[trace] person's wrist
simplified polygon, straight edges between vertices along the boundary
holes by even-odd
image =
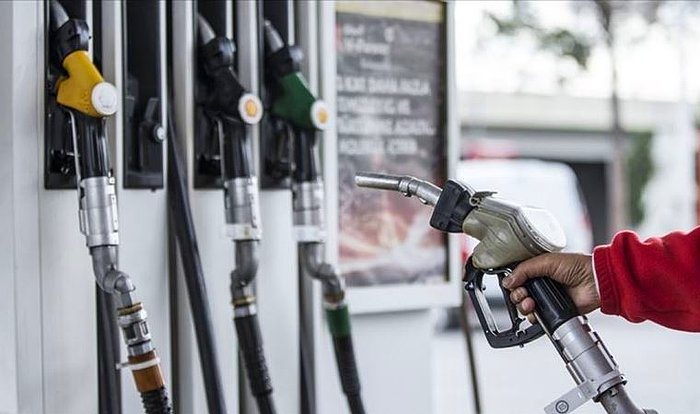
[[[600,306],[600,287],[598,281],[596,270],[595,261],[595,255],[590,255],[591,270],[593,282],[595,289],[596,296],[597,300],[597,305]]]

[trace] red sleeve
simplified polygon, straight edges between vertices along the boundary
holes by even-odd
[[[674,232],[660,238],[651,238],[641,242],[636,234],[628,231],[618,233],[610,245],[597,247],[594,252],[594,265],[600,291],[602,313],[619,315],[633,322],[650,320],[670,328],[688,331],[700,332],[700,226],[688,233]]]

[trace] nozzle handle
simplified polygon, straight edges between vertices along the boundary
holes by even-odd
[[[516,346],[521,346],[538,338],[546,332],[551,333],[567,321],[580,315],[577,308],[563,286],[559,283],[551,279],[542,277],[528,280],[525,285],[530,295],[536,303],[536,313],[539,323],[524,329],[519,328],[524,321],[518,314],[516,307],[510,300],[510,292],[501,286],[502,279],[510,274],[510,268],[515,268],[515,263],[508,268],[492,272],[479,269],[474,266],[471,257],[467,262],[465,268],[465,288],[469,294],[487,340],[493,348],[500,348]],[[495,324],[490,307],[482,291],[483,278],[486,273],[495,273],[499,279],[499,284],[511,322],[511,328],[501,331]]]
[[[545,332],[541,325],[534,325],[522,328],[525,319],[520,317],[515,306],[510,300],[508,291],[501,286],[501,280],[509,273],[509,269],[504,269],[497,271],[486,271],[476,268],[470,257],[465,266],[464,287],[469,295],[483,331],[489,345],[494,348],[505,348],[524,345],[542,336]],[[510,327],[503,329],[496,324],[491,308],[483,292],[483,278],[487,273],[496,275],[499,279],[499,283],[511,323]]]

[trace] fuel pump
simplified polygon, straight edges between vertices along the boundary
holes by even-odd
[[[349,312],[345,297],[345,282],[335,268],[324,259],[324,190],[323,181],[319,170],[318,135],[327,125],[329,114],[325,104],[312,94],[300,70],[303,53],[298,47],[287,45],[269,21],[265,21],[264,34],[266,45],[266,68],[274,81],[274,85],[268,85],[272,96],[270,111],[279,141],[277,148],[292,147],[292,158],[280,157],[271,169],[279,174],[292,173],[293,218],[298,246],[300,271],[321,283],[329,330],[332,337],[342,388],[347,397],[352,414],[364,413],[359,377],[354,353]]]
[[[509,292],[501,287],[511,322],[509,329],[501,330],[496,324],[483,291],[483,277],[488,274],[496,275],[500,280],[508,276],[518,262],[548,252],[560,250],[565,247],[565,238],[562,229],[551,214],[545,210],[520,206],[494,196],[494,192],[477,192],[467,185],[449,179],[442,190],[433,184],[413,177],[370,173],[357,173],[356,184],[361,187],[397,191],[408,197],[414,196],[424,203],[434,207],[430,225],[437,230],[454,233],[462,232],[481,240],[473,255],[466,263],[464,282],[487,340],[493,348],[521,346],[546,334],[563,360],[577,386],[544,408],[547,414],[559,414],[571,412],[590,399],[601,404],[607,413],[624,414],[650,414],[656,411],[639,409],[632,401],[625,388],[626,381],[618,366],[597,333],[591,329],[585,316],[580,315],[563,286],[548,278],[531,279],[526,286],[537,305],[535,314],[539,324],[524,327],[525,322],[509,299]]]
[[[272,396],[273,390],[264,353],[262,338],[257,315],[254,281],[258,266],[258,254],[261,232],[257,178],[254,173],[251,156],[250,126],[259,122],[262,116],[262,105],[258,97],[247,92],[238,79],[233,69],[235,48],[233,41],[226,37],[217,35],[205,18],[200,15],[198,19],[198,56],[201,74],[197,97],[198,109],[201,113],[197,130],[200,136],[212,137],[218,146],[218,156],[197,159],[199,169],[218,171],[224,190],[224,203],[227,234],[235,244],[235,268],[231,273],[231,290],[235,324],[242,358],[252,392],[261,414],[272,414],[276,412]]]
[[[119,227],[114,177],[111,170],[105,124],[105,119],[116,112],[118,105],[117,91],[114,86],[104,80],[88,55],[90,32],[86,22],[79,19],[70,19],[62,5],[56,0],[50,0],[50,34],[53,47],[50,58],[64,71],[56,81],[54,90],[57,104],[64,113],[72,151],[63,154],[72,158],[74,171],[77,180],[80,229],[85,236],[92,260],[97,285],[105,292],[114,296],[117,307],[117,321],[122,331],[128,354],[128,361],[122,365],[131,370],[146,413],[171,413],[168,398],[158,356],[148,327],[146,311],[143,304],[136,299],[134,285],[127,274],[118,269],[117,262],[119,239]]]

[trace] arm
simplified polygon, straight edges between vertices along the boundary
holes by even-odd
[[[633,232],[622,232],[617,234],[610,245],[596,247],[593,262],[600,292],[600,303],[602,312],[621,316],[633,322],[650,320],[671,328],[688,331],[700,331],[700,266],[698,254],[700,254],[700,226],[689,233],[674,232],[660,238],[652,238],[642,241]]]
[[[565,285],[582,315],[600,307],[604,313],[619,315],[633,322],[650,320],[670,328],[700,333],[700,267],[698,263],[697,252],[700,245],[700,226],[689,233],[675,232],[661,238],[652,238],[641,242],[633,232],[620,232],[609,245],[596,247],[592,260],[588,255],[560,253],[545,254],[522,262],[504,282],[504,286],[511,290],[511,299],[532,322],[535,304],[523,285],[529,278],[550,277]]]

